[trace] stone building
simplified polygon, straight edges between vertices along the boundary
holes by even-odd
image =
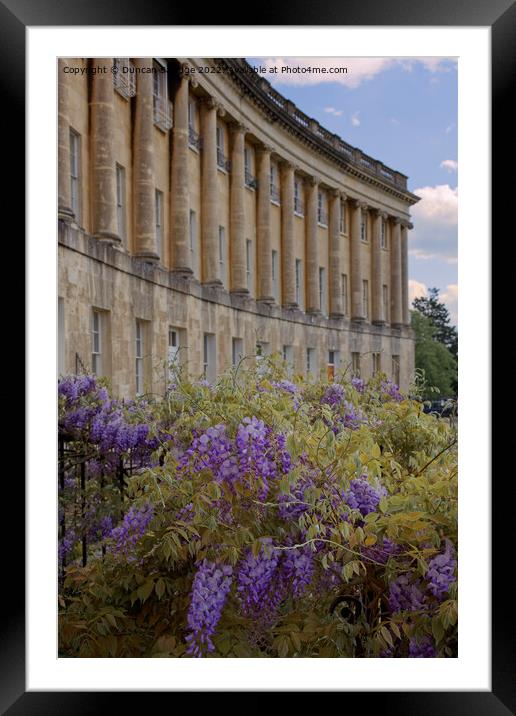
[[[326,130],[278,92],[242,59],[142,58],[60,59],[58,66],[58,246],[59,254],[58,344],[59,373],[91,372],[110,377],[115,394],[127,396],[145,392],[162,393],[167,382],[169,361],[181,364],[193,376],[211,379],[243,357],[280,351],[294,374],[333,373],[342,367],[367,378],[380,369],[406,389],[414,373],[414,339],[409,324],[407,254],[410,206],[419,199],[407,190],[407,178]]]

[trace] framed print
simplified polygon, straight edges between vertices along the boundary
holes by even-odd
[[[288,13],[272,9],[266,26],[188,25],[186,15],[157,1],[147,8],[106,4],[2,3],[0,19],[7,71],[2,80],[16,138],[21,146],[24,97],[27,123],[28,433],[26,501],[26,599],[19,550],[10,570],[9,588],[20,595],[4,619],[2,709],[9,713],[86,712],[108,709],[109,691],[342,691],[410,714],[464,711],[473,714],[508,714],[516,709],[502,556],[509,507],[501,495],[490,535],[491,503],[489,420],[490,129],[494,152],[493,221],[504,221],[508,188],[496,176],[511,128],[504,106],[512,78],[514,4],[444,5],[378,8],[371,4]]]

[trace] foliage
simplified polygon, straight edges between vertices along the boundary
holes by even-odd
[[[405,398],[384,376],[352,383],[340,374],[333,383],[289,381],[281,361],[274,357],[261,359],[259,373],[240,367],[221,377],[215,386],[189,381],[178,375],[163,400],[123,403],[111,399],[94,378],[65,378],[60,388],[60,430],[67,432],[75,455],[86,455],[98,468],[79,488],[71,461],[67,463],[60,504],[61,521],[69,526],[60,540],[61,557],[66,556],[59,596],[59,652],[67,657],[452,657],[457,655],[457,475],[456,436],[444,420],[423,413],[421,402]],[[134,456],[138,469],[125,479],[124,499],[113,476],[114,465],[126,464]],[[90,543],[88,565],[81,564],[81,537],[88,530]],[[112,434],[108,441],[98,427],[101,421]]]
[[[458,345],[458,334],[455,326],[450,325],[450,317],[449,312],[445,304],[439,301],[439,289],[431,287],[428,291],[428,296],[422,296],[414,299],[413,306],[419,313],[428,318],[434,327],[434,339],[446,347],[455,359],[457,359]]]
[[[426,388],[423,392],[423,397],[427,399],[431,398],[435,387],[444,397],[450,397],[456,395],[457,385],[457,361],[446,347],[435,339],[436,330],[430,319],[417,311],[411,311],[411,325],[416,334],[415,351],[415,362],[417,370],[423,373],[426,385],[433,388]]]

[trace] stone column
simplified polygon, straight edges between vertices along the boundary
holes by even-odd
[[[408,230],[413,228],[413,225],[409,222],[403,222],[401,225],[401,277],[402,299],[402,323],[405,325],[410,325],[410,315],[408,293]]]
[[[281,224],[282,274],[283,296],[283,305],[287,307],[296,307],[295,264],[294,221],[294,166],[289,162],[283,161],[281,165],[282,196],[281,211]]]
[[[350,262],[351,306],[351,319],[355,321],[364,321],[362,294],[362,262],[361,258],[362,246],[360,232],[362,209],[367,206],[356,200],[351,200],[348,204],[351,213],[350,220]]]
[[[245,127],[239,123],[232,123],[231,128],[232,142],[230,188],[230,216],[231,220],[230,233],[230,284],[231,292],[242,294],[247,294],[245,230],[245,163],[244,159]]]
[[[73,218],[73,212],[71,206],[70,161],[70,131],[68,111],[69,109],[69,96],[68,87],[69,75],[65,74],[64,70],[67,65],[66,60],[58,59],[58,218],[70,222]]]
[[[270,155],[273,148],[263,145],[257,148],[257,177],[258,181],[257,200],[257,258],[258,280],[258,300],[267,303],[274,303],[274,298],[272,294],[272,265],[271,242],[270,209]]]
[[[341,275],[341,244],[340,229],[341,207],[341,193],[336,189],[330,193],[329,228],[330,233],[329,256],[330,290],[330,314],[332,318],[343,318]]]
[[[114,99],[113,76],[111,72],[94,74],[92,81],[91,118],[91,151],[92,199],[91,197],[93,234],[95,238],[114,244],[120,244],[121,239],[118,235],[116,208],[116,173],[114,153]],[[104,58],[93,58],[92,64],[98,66],[104,66],[112,60]]]
[[[213,98],[209,97],[202,102],[203,149],[202,154],[202,180],[201,184],[202,198],[201,225],[202,249],[202,282],[209,285],[222,285],[219,267],[218,222],[218,210],[219,206],[216,135],[217,103]]]
[[[319,297],[319,269],[317,235],[317,209],[318,181],[316,177],[309,177],[306,181],[306,197],[305,228],[306,232],[305,239],[305,260],[306,270],[305,274],[306,296],[306,313],[316,314],[320,313]]]
[[[382,264],[381,241],[381,229],[382,221],[386,218],[386,214],[376,209],[372,209],[372,250],[371,254],[372,292],[372,323],[381,325],[385,323],[383,300],[383,281]]]
[[[170,265],[173,272],[180,274],[189,275],[193,273],[191,262],[190,237],[188,170],[188,115],[189,81],[188,76],[182,72],[180,82],[174,100],[174,122],[172,132],[171,187],[170,200]]]
[[[402,303],[402,277],[401,254],[401,221],[398,217],[394,217],[393,222],[391,246],[391,324],[394,326],[400,326],[403,320]]]
[[[153,63],[151,58],[135,58],[134,63],[136,68],[142,70],[136,77],[136,107],[134,125],[133,162],[134,192],[135,241],[135,255],[148,262],[154,263],[160,259],[157,251],[155,217],[155,172],[154,149],[153,99],[153,75],[151,70]]]

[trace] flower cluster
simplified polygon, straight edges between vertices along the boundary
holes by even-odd
[[[110,546],[110,551],[116,552],[128,556],[136,544],[145,533],[148,526],[153,517],[153,506],[148,502],[147,504],[138,509],[133,504],[125,515],[123,521],[116,527],[111,532],[110,536],[113,542]]]
[[[376,511],[380,501],[387,493],[385,489],[377,483],[376,489],[368,482],[365,475],[360,476],[362,477],[351,480],[349,490],[344,493],[344,498],[349,507],[360,511],[363,516]]]
[[[409,658],[434,658],[437,656],[435,647],[431,638],[432,637],[425,637],[418,642],[416,639],[411,639],[409,643]]]
[[[390,583],[389,598],[389,607],[392,613],[404,611],[418,611],[425,608],[425,597],[421,589],[421,585],[419,580],[412,581],[407,574],[402,574]]]
[[[399,402],[403,400],[403,397],[400,391],[398,386],[393,382],[389,380],[385,380],[381,382],[380,389],[381,393],[390,399],[394,401]]]
[[[233,576],[233,568],[228,565],[218,565],[205,559],[200,564],[195,575],[192,586],[190,606],[187,617],[189,632],[186,638],[188,645],[187,653],[195,657],[201,657],[207,652],[211,652],[215,649],[212,639],[221,616],[222,611],[232,584]]]
[[[286,550],[286,554],[282,566],[282,571],[285,580],[289,583],[292,596],[299,598],[305,591],[312,581],[314,572],[314,561],[313,554],[307,545],[303,547]]]
[[[252,615],[256,617],[265,607],[267,594],[270,590],[272,580],[276,572],[280,558],[280,552],[271,548],[265,550],[263,546],[256,556],[249,550],[239,564],[237,576],[237,591],[242,607],[242,612],[246,615]],[[263,543],[272,547],[272,539],[262,539]]]
[[[447,539],[444,553],[438,555],[429,562],[428,569],[425,576],[428,582],[428,587],[432,594],[439,599],[442,600],[452,584],[455,580],[455,570],[457,562],[455,557],[453,544]]]
[[[299,391],[299,387],[291,381],[285,379],[280,381],[273,381],[271,384],[273,387],[284,392],[288,393],[292,395],[296,395]]]

